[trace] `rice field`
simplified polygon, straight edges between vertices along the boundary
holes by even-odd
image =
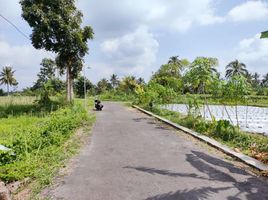
[[[3,96],[5,97],[0,97],[0,105],[1,107],[5,106],[16,105],[32,105],[37,98],[38,97],[28,96]]]

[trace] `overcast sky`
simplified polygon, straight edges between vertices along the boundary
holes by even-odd
[[[246,64],[249,71],[263,74],[268,73],[268,39],[259,39],[259,33],[268,29],[268,0],[254,0],[249,1],[243,0],[112,0],[78,0],[77,5],[84,15],[84,25],[91,25],[95,33],[95,39],[89,43],[90,52],[85,59],[85,64],[91,68],[87,70],[87,76],[94,84],[103,77],[108,78],[114,73],[121,77],[127,75],[134,75],[138,77],[144,77],[147,81],[153,72],[157,70],[161,64],[166,63],[169,57],[178,55],[191,61],[198,56],[204,56],[217,57],[220,62],[219,71],[223,72],[225,67],[231,60],[238,59]],[[0,68],[7,65],[12,66],[16,71],[15,75],[19,83],[19,88],[30,86],[36,79],[42,58],[54,56],[41,50],[36,50],[32,47],[31,42],[24,37],[9,24],[0,17]],[[19,27],[26,35],[30,35],[31,30],[26,22],[21,17],[21,9],[18,0],[0,0],[0,13]]]

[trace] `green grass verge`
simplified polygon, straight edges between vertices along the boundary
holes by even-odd
[[[89,114],[84,108],[83,100],[76,100],[73,106],[62,108],[44,117],[37,117],[28,115],[16,117],[12,117],[0,119],[0,144],[5,145],[13,150],[9,152],[5,151],[0,151],[0,179],[8,183],[13,181],[22,180],[25,178],[30,178],[31,182],[34,183],[33,192],[35,194],[46,185],[50,184],[58,169],[64,165],[64,161],[76,153],[79,148],[80,144],[79,138],[75,137],[75,131],[80,127],[85,127],[90,128],[94,122],[95,118],[93,114]],[[91,99],[90,102],[89,108],[93,108],[93,102]]]

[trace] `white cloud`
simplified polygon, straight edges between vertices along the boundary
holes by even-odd
[[[34,49],[31,45],[12,45],[2,40],[0,40],[0,69],[4,66],[11,66],[16,70],[15,75],[16,78],[19,83],[19,88],[22,88],[27,86],[31,86],[33,81],[36,80],[36,75],[39,71],[40,65],[41,60],[45,57],[51,57],[52,55],[47,53],[47,52]]]
[[[264,1],[258,0],[256,1],[248,1],[235,7],[230,10],[227,16],[227,18],[233,21],[241,22],[246,21],[247,21],[268,20],[268,3]]]
[[[168,1],[162,0],[153,1],[149,1],[148,9],[145,15],[146,22],[154,27],[159,28],[168,28],[169,30],[173,30],[181,32],[185,32],[195,25],[208,25],[224,21],[221,17],[215,15],[215,11],[214,4],[217,1],[209,0],[200,0],[198,1],[194,0],[182,1],[172,0]]]
[[[130,1],[122,0],[112,1],[108,0],[88,1],[83,1],[78,1],[78,6],[83,12],[88,23],[91,24],[96,31],[110,36],[114,36],[119,32],[124,34],[130,30],[128,29],[135,29],[141,25],[145,25],[153,29],[165,29],[173,31],[185,32],[195,24],[200,25],[205,25],[222,22],[222,18],[215,15],[214,6],[215,0],[189,0],[185,1],[171,0],[168,1],[164,0],[142,0]],[[89,11],[91,7],[93,11]],[[117,26],[117,29],[113,28]]]
[[[241,40],[239,44],[239,46],[236,50],[237,56],[238,54],[238,59],[245,63],[250,71],[254,72],[258,72],[263,74],[268,73],[268,40],[266,39],[260,39],[260,34],[258,34],[253,37]]]
[[[101,45],[101,49],[104,54],[106,58],[107,63],[112,66],[115,72],[122,74],[130,74],[132,73],[136,75],[140,75],[154,63],[156,59],[156,54],[158,50],[159,45],[157,41],[154,37],[152,33],[150,33],[147,27],[141,26],[133,32],[125,34],[121,37],[113,38],[105,40]]]

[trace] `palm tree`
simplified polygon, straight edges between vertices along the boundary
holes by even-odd
[[[145,85],[145,80],[141,77],[137,79],[137,84],[140,85]]]
[[[0,75],[0,85],[4,84],[7,85],[7,92],[9,96],[9,86],[14,86],[18,84],[15,78],[14,79],[14,75],[15,71],[11,69],[13,68],[11,67],[5,66],[7,67],[3,67],[1,72]]]
[[[245,75],[245,77],[247,81],[251,86],[253,82],[252,81],[253,75],[251,73],[247,72]]]
[[[179,56],[173,56],[169,58],[168,63],[169,64],[174,64],[179,63],[180,59],[179,60]]]
[[[268,87],[268,72],[267,74],[263,76],[262,82],[262,86],[267,87]]]
[[[260,82],[261,82],[259,79],[260,75],[258,73],[254,73],[252,77],[252,84],[253,88],[258,88],[256,87],[260,86]]]
[[[111,89],[112,86],[111,85],[107,79],[103,78],[97,83],[97,92],[100,94]]]
[[[230,78],[234,76],[238,76],[243,75],[241,76],[246,76],[246,75],[248,72],[246,68],[246,65],[243,63],[241,63],[237,60],[230,62],[226,67],[226,73],[225,77],[228,78]]]
[[[115,88],[119,85],[119,80],[117,75],[116,74],[112,74],[110,80],[112,87]]]
[[[172,75],[176,76],[180,76],[180,73],[184,66],[182,62],[183,61],[179,59],[179,56],[173,56],[171,57],[170,57],[168,61],[168,65],[167,65],[169,69],[170,72],[168,72]]]
[[[133,93],[138,84],[137,85],[136,77],[134,76],[127,76],[122,79],[120,87],[121,87],[121,88],[124,92],[130,94],[128,93]]]

